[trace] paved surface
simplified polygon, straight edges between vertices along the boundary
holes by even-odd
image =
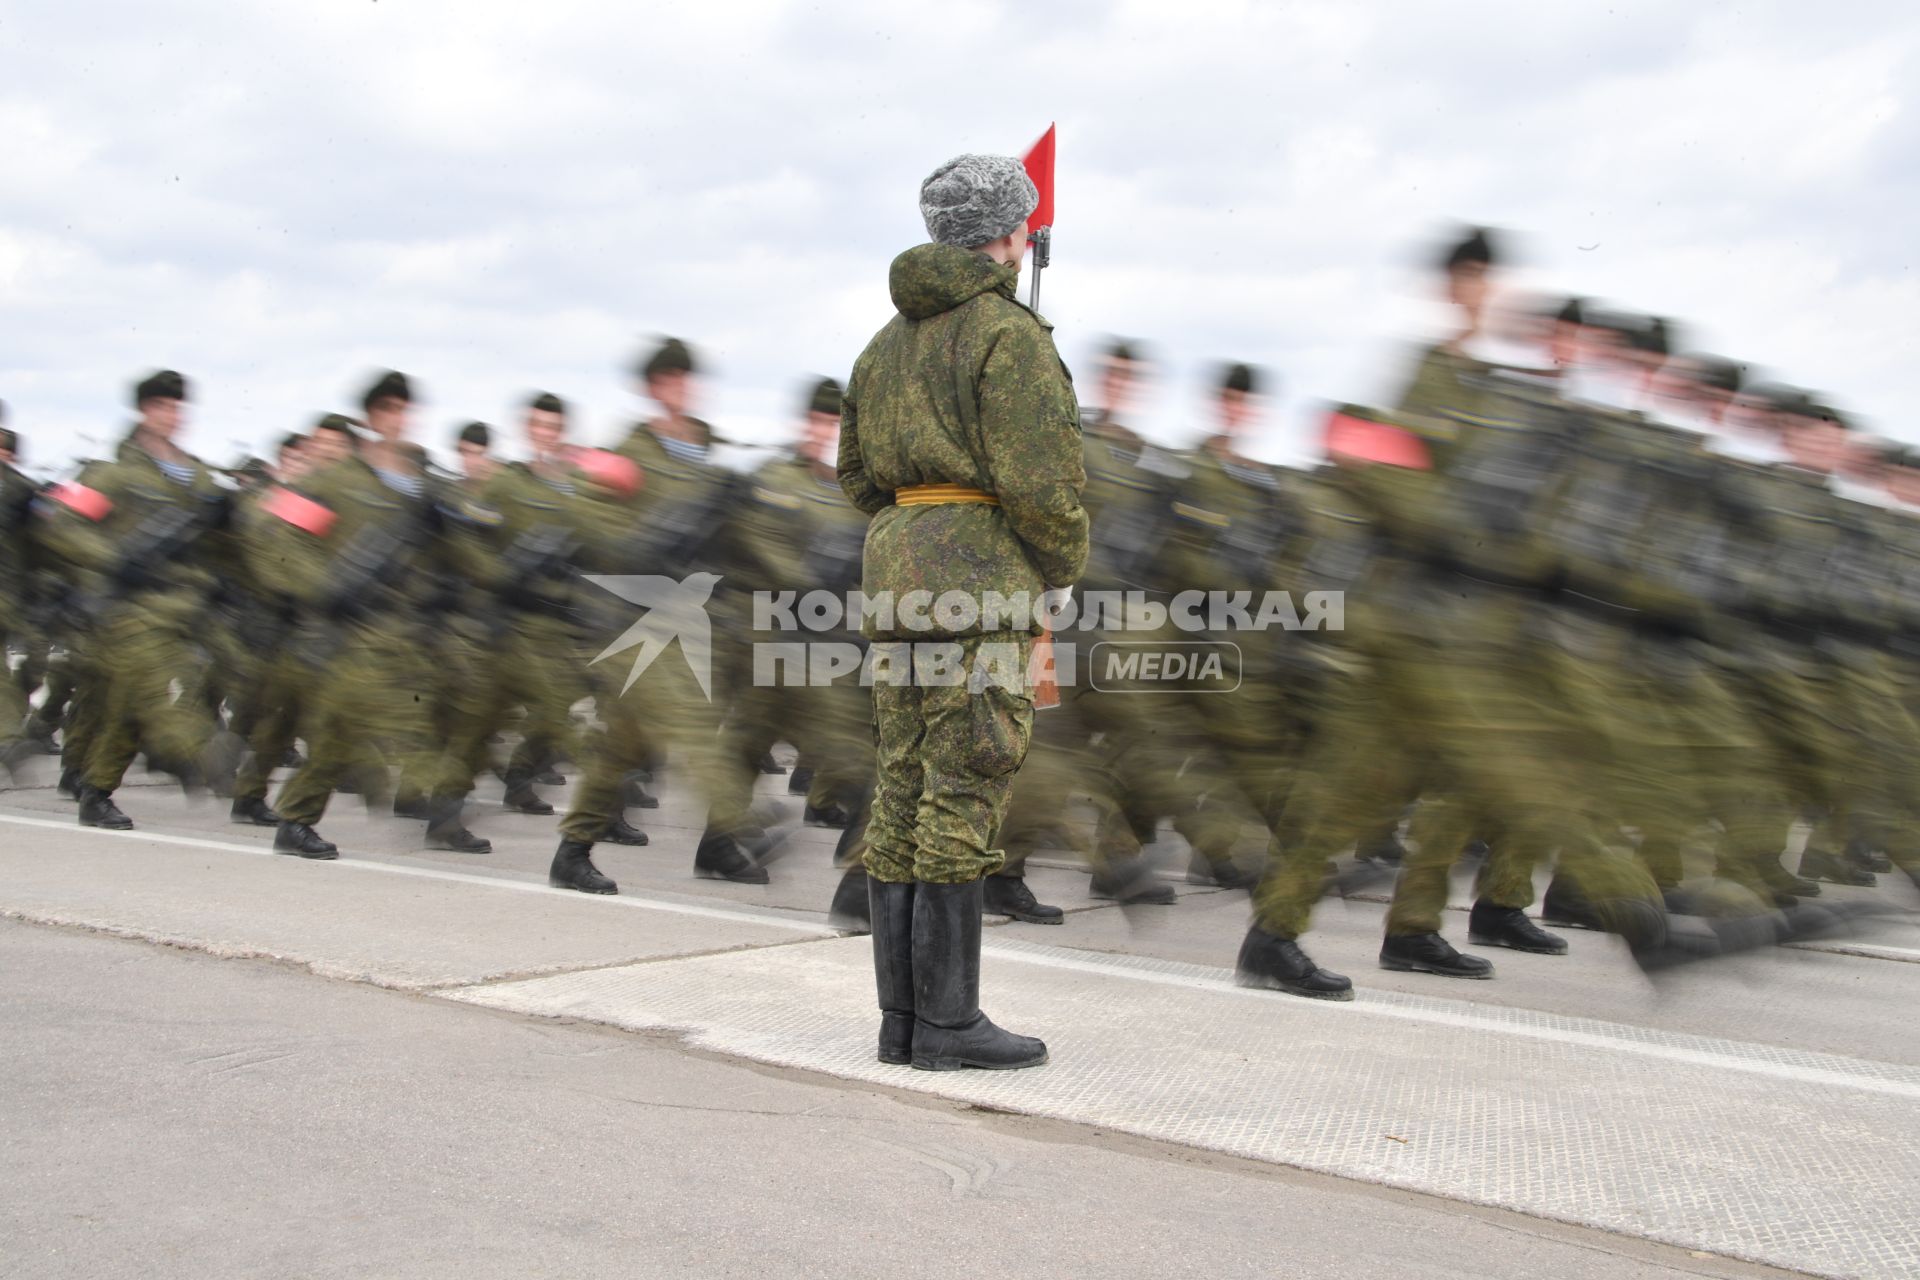
[[[867,944],[824,928],[833,832],[802,831],[763,889],[692,880],[693,816],[668,803],[645,816],[654,846],[597,853],[624,896],[597,900],[544,888],[552,822],[475,809],[497,852],[482,858],[418,850],[418,824],[368,819],[343,799],[323,828],[348,855],[333,865],[270,856],[269,837],[162,787],[127,786],[119,798],[142,830],[123,836],[77,829],[70,805],[40,787],[0,795],[0,915],[0,1053],[11,1088],[0,1093],[0,1177],[33,1191],[0,1207],[0,1274],[732,1274],[868,1274],[910,1265],[918,1237],[984,1274],[1620,1275],[1753,1273],[1745,1260],[1830,1276],[1903,1276],[1920,1272],[1911,1208],[1920,1185],[1919,929],[1894,921],[1847,945],[1773,952],[1648,985],[1605,938],[1579,934],[1567,959],[1495,954],[1497,981],[1464,985],[1374,968],[1381,907],[1365,901],[1329,904],[1312,939],[1315,955],[1360,983],[1360,1000],[1336,1007],[1232,988],[1224,970],[1247,919],[1245,896],[1184,887],[1178,907],[1127,911],[1086,901],[1084,876],[1061,865],[1034,869],[1035,890],[1074,909],[1065,927],[999,926],[988,935],[987,1007],[1009,1025],[1047,1035],[1056,1060],[1041,1072],[934,1075],[874,1064]]]

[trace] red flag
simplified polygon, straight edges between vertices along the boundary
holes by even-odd
[[[1429,470],[1433,464],[1426,444],[1413,432],[1391,425],[1336,411],[1329,416],[1325,429],[1324,444],[1328,454],[1353,462],[1376,463],[1417,470]]]
[[[319,537],[327,537],[336,519],[335,512],[321,503],[286,488],[275,486],[261,503],[262,510],[309,534]]]
[[[1037,189],[1039,197],[1038,205],[1028,221],[1029,232],[1041,227],[1052,227],[1054,219],[1054,183],[1056,126],[1051,124],[1049,128],[1025,155],[1023,161],[1027,173]]]

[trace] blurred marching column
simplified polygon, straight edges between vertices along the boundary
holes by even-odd
[[[86,759],[77,760],[81,824],[117,829],[133,826],[111,799],[135,756],[144,748],[152,765],[176,775],[189,790],[231,767],[231,760],[214,758],[214,723],[197,695],[204,660],[195,642],[232,545],[226,536],[232,501],[205,466],[173,444],[188,394],[184,378],[165,370],[144,380],[134,391],[140,418],[110,463],[90,464],[78,480],[57,489],[39,533],[53,554],[72,569],[83,604],[90,726],[82,736]]]
[[[769,880],[761,862],[775,842],[756,822],[750,808],[752,778],[743,762],[719,743],[728,676],[743,669],[749,591],[790,574],[755,570],[740,542],[737,520],[741,481],[711,460],[712,427],[692,415],[697,367],[687,344],[669,337],[641,364],[636,375],[660,412],[635,426],[614,452],[638,468],[642,483],[628,495],[602,488],[588,515],[593,539],[585,560],[600,569],[597,632],[611,641],[588,670],[606,732],[584,747],[583,771],[574,789],[550,877],[555,884],[603,894],[617,891],[589,860],[593,843],[625,828],[626,777],[663,754],[699,797],[708,818],[693,861],[696,875],[758,884]],[[637,623],[620,601],[650,609]],[[652,635],[649,628],[685,624],[673,634]],[[726,594],[713,594],[723,576],[733,580]]]
[[[425,609],[446,568],[436,482],[426,471],[423,451],[407,440],[415,392],[405,375],[390,371],[374,381],[361,400],[370,437],[353,452],[303,476],[302,493],[325,513],[302,513],[286,548],[285,585],[317,625],[314,643],[319,676],[301,733],[310,747],[307,762],[284,783],[274,806],[282,820],[275,842],[276,852],[319,859],[337,857],[337,848],[315,830],[338,783],[366,758],[367,743],[387,743],[400,772],[393,799],[396,816],[428,817],[426,792],[437,769],[426,700],[434,681],[426,657],[434,643]],[[485,852],[485,841],[470,840],[466,851]]]

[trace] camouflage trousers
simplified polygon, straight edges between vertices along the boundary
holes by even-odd
[[[489,641],[468,646],[465,660],[457,665],[461,678],[446,688],[447,746],[434,792],[441,797],[465,796],[488,763],[488,738],[506,725],[515,706],[524,709],[520,741],[508,765],[508,774],[517,778],[545,767],[571,743],[571,707],[585,693],[585,682],[576,663],[577,644],[568,625],[546,618],[520,616]]]
[[[899,642],[875,643],[874,722],[878,777],[867,834],[866,868],[872,877],[886,882],[967,883],[1001,869],[1006,857],[995,846],[1008,806],[1014,779],[1027,755],[1035,712],[1025,673],[1033,638],[1026,633],[998,632],[917,646]],[[982,663],[994,665],[993,678],[980,679]],[[941,674],[957,667],[963,677],[956,680]]]
[[[96,659],[98,727],[87,750],[84,781],[106,793],[118,788],[135,756],[144,749],[155,766],[173,770],[197,769],[214,731],[213,721],[199,698],[201,661],[186,631],[129,609],[107,620],[92,638],[92,651]]]
[[[407,794],[419,794],[431,779],[437,753],[432,750],[428,696],[432,683],[419,626],[396,617],[353,628],[322,670],[320,683],[307,705],[302,735],[308,741],[308,762],[284,783],[274,808],[287,820],[310,824],[318,823],[338,782],[367,760],[374,743],[386,745],[400,770],[399,787]]]

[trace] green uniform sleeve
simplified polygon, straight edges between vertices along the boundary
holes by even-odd
[[[1049,336],[1037,323],[1007,325],[988,350],[978,385],[981,433],[994,488],[1014,533],[1020,538],[1047,587],[1073,585],[1086,567],[1090,527],[1079,497],[1085,484],[1084,449],[1077,404]]]

